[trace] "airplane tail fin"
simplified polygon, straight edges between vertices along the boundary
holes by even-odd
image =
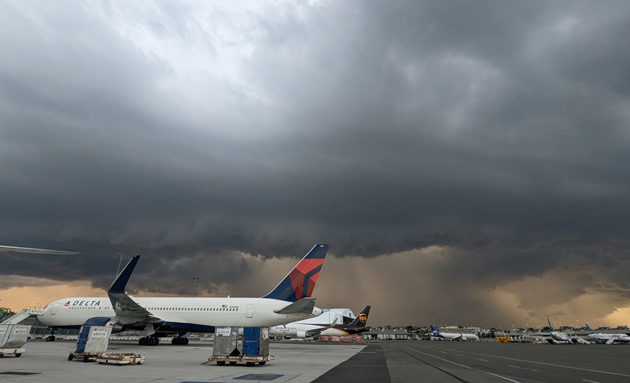
[[[594,333],[594,329],[593,331],[587,322],[586,324],[587,330],[590,331],[588,332],[592,334]]]
[[[140,255],[136,255],[131,259],[122,271],[116,278],[108,290],[108,293],[117,294],[124,294],[127,282],[129,281],[130,277],[138,262]]]
[[[360,313],[350,324],[350,326],[366,327],[364,326],[366,326],[371,306],[370,307],[369,305],[364,307]]]
[[[548,321],[549,327],[551,332],[555,331],[554,330],[550,322],[550,321],[548,317]]]
[[[431,324],[431,328],[433,336],[440,338],[444,338],[444,336],[432,325]]]
[[[329,244],[316,244],[272,291],[262,298],[276,299],[285,301],[296,302],[304,298],[310,298],[318,278],[322,266],[329,247]]]

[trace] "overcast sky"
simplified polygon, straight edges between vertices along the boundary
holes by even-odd
[[[3,305],[30,291],[31,304],[48,302],[31,294],[44,286],[74,286],[73,296],[110,285],[122,254],[143,256],[128,287],[137,294],[191,294],[193,276],[199,278],[197,293],[205,295],[260,296],[268,292],[315,243],[332,244],[314,293],[319,307],[349,307],[357,314],[366,303],[373,306],[370,324],[428,325],[433,315],[437,324],[500,326],[543,325],[546,317],[568,324],[630,324],[630,75],[630,4],[626,1],[238,1],[101,1],[17,1],[0,2],[0,244],[82,251],[78,257],[2,253],[0,295]]]

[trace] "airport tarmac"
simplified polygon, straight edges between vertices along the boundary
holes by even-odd
[[[219,382],[264,381],[300,383],[312,382],[327,371],[350,358],[363,349],[364,345],[342,344],[326,344],[295,342],[280,342],[271,344],[270,353],[276,359],[263,366],[248,367],[244,364],[218,366],[214,363],[202,365],[212,355],[212,343],[192,341],[188,346],[177,346],[166,344],[155,346],[140,346],[134,341],[110,341],[108,352],[137,353],[146,356],[146,362],[141,365],[128,365],[124,366],[102,365],[94,362],[68,361],[67,357],[76,347],[76,341],[64,341],[46,342],[37,340],[26,343],[26,352],[20,357],[7,356],[0,359],[0,382],[58,383],[145,382]]]
[[[68,353],[76,347],[73,341],[52,342],[32,341],[26,344],[26,352],[19,358],[10,357],[0,358],[0,379],[4,382],[94,382],[226,382],[252,381],[304,383],[308,382],[323,383],[339,382],[352,383],[470,382],[504,382],[520,383],[545,382],[630,383],[630,346],[521,344],[500,344],[493,342],[382,341],[365,345],[347,344],[325,344],[313,342],[271,342],[270,349],[276,359],[263,366],[248,367],[243,364],[220,366],[213,364],[202,365],[211,354],[212,344],[207,342],[192,342],[187,346],[160,345],[156,346],[138,346],[135,342],[123,341],[110,342],[110,351],[139,353],[147,357],[144,365],[114,366],[67,360]]]
[[[407,382],[432,382],[445,383],[456,382],[521,383],[544,382],[554,383],[575,382],[598,383],[630,383],[630,346],[616,345],[565,345],[481,342],[423,341],[381,341],[380,345],[384,351],[390,377],[392,383]]]

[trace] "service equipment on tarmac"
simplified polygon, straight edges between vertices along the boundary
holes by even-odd
[[[215,330],[215,335],[212,355],[205,364],[216,361],[217,365],[225,365],[228,361],[231,365],[240,362],[245,362],[248,366],[252,366],[256,364],[263,365],[268,361],[275,359],[269,355],[269,329],[265,327],[217,327]]]
[[[98,355],[106,351],[111,333],[113,327],[109,326],[95,325],[88,320],[81,328],[77,342],[77,346],[76,351],[70,353],[67,360],[71,361],[74,359],[80,360],[84,362],[95,361]]]
[[[24,345],[27,342],[31,327],[30,325],[6,324],[2,324],[0,327],[0,357],[7,355],[13,355],[16,357],[20,357],[25,351]]]
[[[100,354],[96,357],[96,361],[100,364],[124,365],[137,364],[142,364],[146,359],[146,357],[142,355],[133,353],[111,353],[105,352]]]

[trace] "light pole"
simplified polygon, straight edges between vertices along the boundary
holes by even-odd
[[[199,278],[198,277],[194,277],[192,278],[193,282],[193,288],[192,295],[194,298],[195,294],[195,289],[197,281],[199,281]]]

